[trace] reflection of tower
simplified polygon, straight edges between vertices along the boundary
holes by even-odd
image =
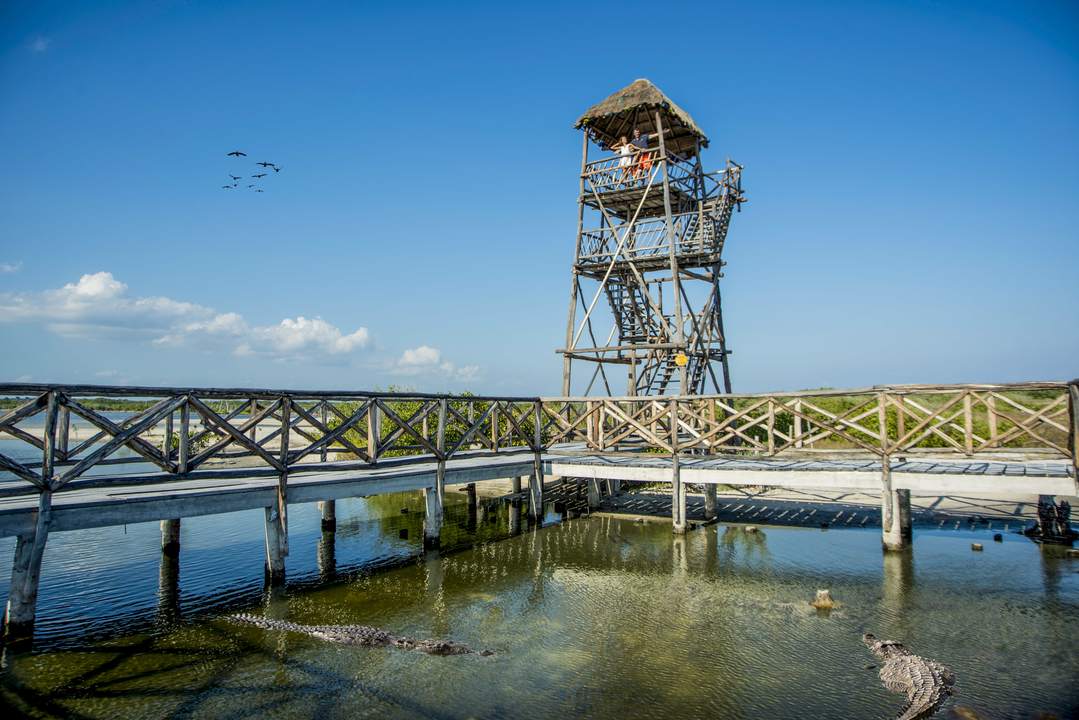
[[[584,133],[577,240],[572,279],[563,370],[563,394],[571,395],[573,361],[591,363],[589,377],[577,380],[585,396],[600,386],[610,396],[622,381],[611,377],[612,368],[625,367],[629,395],[672,394],[701,394],[709,384],[716,392],[731,392],[720,297],[721,256],[732,214],[742,203],[741,166],[728,160],[725,169],[706,174],[699,154],[709,141],[690,116],[647,80],[640,79],[586,111],[576,124]],[[592,144],[617,154],[589,161],[589,149]]]

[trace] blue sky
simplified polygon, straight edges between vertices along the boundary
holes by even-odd
[[[750,3],[549,3],[537,4],[162,2],[140,3],[4,2],[0,10],[0,375],[4,380],[332,388],[408,387],[505,393],[558,393],[575,228],[580,139],[571,124],[583,109],[640,76],[649,78],[692,114],[713,140],[705,162],[715,168],[729,155],[744,164],[748,202],[729,232],[724,298],[736,391],[911,382],[1007,381],[1079,377],[1079,6],[1072,2]],[[260,193],[221,189],[229,171],[248,176],[262,158],[279,164]],[[232,162],[224,153],[239,148],[250,157]]]

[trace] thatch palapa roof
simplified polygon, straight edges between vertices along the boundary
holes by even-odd
[[[708,147],[708,139],[689,114],[673,102],[648,80],[641,78],[588,109],[576,122],[575,127],[588,131],[594,140],[609,147],[617,143],[623,134],[630,138],[635,127],[643,133],[655,132],[655,112],[659,110],[663,126],[671,130],[665,138],[666,145],[678,154],[692,153],[698,141],[701,147]]]

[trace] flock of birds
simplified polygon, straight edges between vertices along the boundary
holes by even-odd
[[[255,164],[263,168],[263,172],[256,173],[249,176],[252,179],[256,180],[256,183],[247,184],[247,188],[259,193],[265,192],[263,189],[257,186],[257,182],[268,175],[271,168],[275,174],[281,171],[281,167],[271,162],[263,161]],[[228,175],[232,180],[231,184],[222,185],[222,189],[231,190],[239,187],[240,182],[245,177],[241,175],[235,175],[230,172]],[[226,156],[236,158],[247,157],[247,153],[239,150],[235,150],[226,154]]]

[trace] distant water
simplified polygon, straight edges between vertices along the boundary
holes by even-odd
[[[950,665],[960,677],[957,703],[990,718],[1030,718],[1040,711],[1073,718],[1079,710],[1079,563],[1012,535],[995,544],[987,532],[917,532],[912,554],[881,556],[878,531],[771,528],[748,534],[739,526],[710,526],[676,539],[667,524],[584,517],[511,536],[510,518],[524,509],[504,503],[489,504],[474,516],[453,492],[444,541],[467,549],[419,556],[420,498],[416,493],[339,502],[335,570],[330,572],[314,506],[291,507],[289,587],[279,591],[262,590],[262,514],[249,512],[183,521],[178,599],[159,592],[158,529],[156,524],[53,534],[46,554],[36,652],[6,655],[0,680],[0,700],[25,712],[56,717],[478,718],[549,717],[892,718],[904,700],[880,686],[872,657],[858,639],[864,630],[904,641],[916,651]],[[400,651],[331,645],[312,638],[229,624],[219,616],[239,609],[309,623],[367,623],[418,637],[448,638],[496,651],[494,656],[433,657]],[[806,604],[820,587],[829,587],[841,606],[825,616]],[[0,562],[11,562],[11,540],[0,546]],[[970,552],[971,539],[986,545],[983,553]]]

